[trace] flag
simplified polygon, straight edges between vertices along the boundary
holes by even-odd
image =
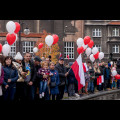
[[[61,51],[59,57],[59,58],[62,57]]]
[[[104,83],[104,78],[102,74],[101,76],[97,77],[97,85],[102,85],[100,84]]]
[[[87,72],[88,70],[87,64],[86,63],[82,63],[84,72]]]
[[[83,67],[82,62],[81,54],[80,54],[74,63],[71,67],[72,71],[73,70],[76,80],[77,78],[78,84],[78,92],[84,85],[85,87],[85,79]]]
[[[69,55],[67,55],[68,61],[69,59]]]

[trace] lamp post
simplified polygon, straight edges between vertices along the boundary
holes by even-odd
[[[22,25],[26,23],[22,22],[19,20],[19,23],[22,29],[20,29],[19,34],[19,52],[22,53],[21,44],[21,34],[23,30],[23,26]],[[30,31],[28,27],[27,26],[24,30],[24,34],[27,35],[31,34],[30,33]]]
[[[63,23],[63,35],[64,33],[63,42],[63,48],[65,44],[64,45],[65,41],[66,29],[67,27],[69,27],[64,25],[64,20]],[[63,49],[63,59],[64,57],[64,47]]]

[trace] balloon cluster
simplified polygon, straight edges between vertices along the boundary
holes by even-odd
[[[17,34],[20,30],[20,24],[17,22],[9,21],[8,23],[7,21],[6,28],[8,32],[7,36],[6,34],[6,39],[8,43],[9,44],[5,44],[2,46],[1,42],[0,44],[0,52],[2,52],[4,56],[8,56],[8,54],[9,54],[11,49],[10,45],[12,45],[17,39]]]
[[[9,21],[8,23],[7,21],[6,28],[8,32],[8,34],[6,36],[7,41],[9,45],[12,45],[17,39],[17,34],[20,30],[20,24],[17,22]]]
[[[85,36],[83,40],[83,38],[78,38],[77,41],[77,46],[78,46],[77,50],[78,54],[82,54],[84,51],[86,53],[87,57],[89,57],[92,62],[96,61],[94,60],[96,59],[100,58],[98,59],[100,60],[104,58],[104,53],[103,52],[99,52],[97,47],[93,47],[94,43],[92,39],[91,41],[91,38],[89,36]]]
[[[45,38],[45,43],[50,47],[58,42],[59,38],[58,35],[54,34],[52,35],[47,35]],[[41,49],[43,47],[43,43],[41,43],[37,46],[39,47],[34,47],[33,50],[34,53],[38,52],[38,49]]]
[[[120,75],[118,74],[116,70],[113,70],[112,72],[112,76],[116,78],[114,79],[120,79]]]

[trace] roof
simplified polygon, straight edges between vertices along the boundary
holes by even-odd
[[[43,34],[44,33],[31,33],[28,35],[23,34],[25,33],[21,33],[21,37],[25,37],[34,38],[41,38]],[[0,33],[0,37],[7,37],[5,36],[9,33],[5,32],[1,32],[3,33]],[[19,34],[18,35],[19,37]]]
[[[120,25],[120,21],[111,21],[113,22],[110,22],[106,25]]]

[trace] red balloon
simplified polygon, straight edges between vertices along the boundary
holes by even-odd
[[[15,33],[11,33],[13,34],[8,33],[6,36],[7,41],[9,45],[11,45],[15,42],[16,38],[16,37]]]
[[[2,44],[0,42],[0,54],[2,50]]]
[[[98,52],[94,55],[93,55],[95,59],[98,59],[99,57],[99,52]]]
[[[92,48],[94,44],[93,40],[90,40],[90,42],[88,44],[89,47]]]
[[[54,34],[55,35],[52,35],[54,42],[53,40],[53,44],[56,44],[57,43],[59,39],[58,35]]]
[[[120,75],[118,73],[115,77],[114,75],[115,79],[120,79]]]
[[[88,36],[87,35],[84,39],[84,44],[86,45],[90,42],[91,38]]]
[[[82,45],[81,47],[78,47],[77,50],[78,54],[82,53],[84,49]]]
[[[43,47],[43,43],[41,43],[38,45],[38,49],[41,49]]]
[[[15,22],[16,28],[14,32],[15,33],[17,34],[20,30],[20,24],[17,22]]]

